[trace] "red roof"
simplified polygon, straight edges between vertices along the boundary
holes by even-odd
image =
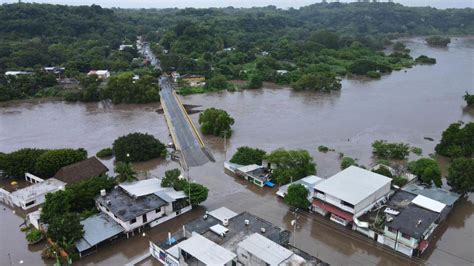
[[[342,218],[350,222],[353,220],[353,214],[350,213],[342,210],[330,204],[317,199],[313,199],[313,205],[315,205],[325,210]]]
[[[419,244],[417,248],[417,249],[421,251],[422,254],[426,249],[428,247],[429,243],[427,240],[422,240]]]

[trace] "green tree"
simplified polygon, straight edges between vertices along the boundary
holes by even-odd
[[[96,155],[97,157],[102,159],[104,158],[111,157],[113,156],[113,152],[112,148],[105,148],[96,153]]]
[[[213,89],[220,90],[224,90],[228,88],[229,87],[229,83],[227,81],[226,77],[223,75],[214,75],[213,77],[206,81],[206,87]]]
[[[107,83],[106,89],[104,90],[104,94],[106,98],[110,98],[114,104],[125,103],[138,103],[136,104],[145,103],[159,101],[159,86],[155,78],[149,75],[145,75],[136,80],[133,79],[134,75],[132,72],[124,72],[110,77]]]
[[[304,75],[291,85],[294,89],[299,90],[325,91],[341,90],[341,86],[340,80],[330,73],[312,73],[310,74],[306,74]]]
[[[4,172],[5,175],[19,178],[24,176],[26,172],[32,173],[36,173],[36,164],[39,157],[46,152],[48,151],[43,149],[28,148],[24,148],[4,155],[0,158],[0,167]]]
[[[185,189],[184,191],[187,196],[190,197],[191,203],[194,207],[200,204],[206,200],[208,196],[208,188],[200,184],[194,183],[190,183],[189,185],[189,189]]]
[[[220,109],[213,108],[209,108],[199,115],[199,123],[201,126],[201,130],[203,134],[208,135],[221,136],[221,137],[225,136],[230,137],[232,134],[231,126],[235,123],[234,119],[225,111]]]
[[[251,89],[257,89],[262,87],[263,85],[263,79],[260,74],[257,73],[252,75],[246,85],[246,88]]]
[[[455,190],[461,193],[465,194],[474,190],[474,158],[455,158],[449,168],[449,173],[447,179],[450,186]]]
[[[290,206],[297,208],[303,209],[303,210],[307,209],[310,205],[310,203],[308,200],[309,191],[301,184],[293,184],[288,187],[288,189],[287,193],[284,198],[284,202]]]
[[[230,161],[232,163],[243,165],[249,165],[254,164],[261,165],[262,163],[263,157],[265,156],[266,152],[263,150],[257,148],[253,148],[245,146],[243,146],[238,148],[236,152],[232,157]]]
[[[47,235],[54,241],[61,243],[62,245],[66,245],[71,244],[75,241],[81,238],[84,234],[83,226],[80,222],[80,218],[78,214],[72,213],[66,213],[62,215],[55,216],[51,219],[48,225]]]
[[[116,177],[119,182],[129,182],[134,181],[138,178],[136,178],[136,173],[133,169],[132,165],[129,163],[121,162],[117,162],[117,163],[114,170],[117,174],[117,176]]]
[[[343,157],[342,162],[341,160],[341,164],[340,166],[341,170],[343,170],[351,166],[358,166],[358,165],[354,159],[350,157]]]
[[[178,181],[181,174],[181,172],[179,169],[175,168],[176,169],[168,170],[165,173],[165,177],[162,179],[161,184],[162,187],[172,187],[174,188]]]
[[[132,133],[120,137],[115,140],[113,144],[113,150],[115,157],[117,161],[131,162],[144,161],[166,155],[166,146],[153,136],[145,133]]]
[[[275,167],[273,172],[273,176],[279,184],[284,184],[289,183],[291,179],[295,181],[307,176],[316,174],[316,165],[313,161],[313,159],[307,151],[303,150],[285,150],[281,148],[276,150],[265,156],[265,159],[272,164],[272,168]]]
[[[378,140],[372,143],[373,151],[373,152],[378,158],[383,159],[391,159],[402,160],[406,159],[410,152],[410,147],[408,144],[402,143],[389,143],[383,140]]]
[[[374,170],[371,170],[374,172],[381,175],[392,178],[393,176],[391,172],[388,168],[384,166],[380,166],[378,169]]]
[[[464,94],[463,99],[466,101],[467,105],[467,106],[471,106],[474,105],[474,95],[469,94],[466,90],[465,96]]]
[[[440,143],[436,145],[435,150],[438,154],[449,157],[454,158],[463,156],[466,157],[470,157],[474,156],[474,122],[469,122],[463,126],[459,123],[453,123],[442,133],[442,137]]]
[[[431,184],[434,183],[437,187],[441,187],[442,183],[441,176],[441,171],[438,164],[435,160],[427,158],[422,158],[418,160],[410,162],[408,165],[408,170],[419,177],[421,181],[427,184]]]
[[[449,37],[445,37],[439,36],[435,35],[437,36],[431,36],[425,39],[428,44],[433,46],[437,46],[446,47],[451,41]]]
[[[87,151],[81,148],[77,149],[66,149],[50,150],[46,152],[39,156],[35,166],[37,174],[43,177],[51,177],[61,168],[75,163],[83,160],[87,159]]]

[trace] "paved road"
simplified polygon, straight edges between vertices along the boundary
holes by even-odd
[[[189,167],[199,166],[206,163],[210,160],[204,149],[200,144],[198,138],[193,131],[192,126],[183,111],[176,98],[172,92],[173,90],[169,80],[165,77],[161,77],[160,80],[162,104],[165,105],[168,116],[167,118],[171,124],[176,138],[177,143],[175,143],[178,149],[179,148],[188,168]]]

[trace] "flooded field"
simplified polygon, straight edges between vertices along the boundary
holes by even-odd
[[[192,95],[183,98],[185,103],[201,105],[200,109],[215,107],[225,109],[235,118],[234,133],[225,146],[222,139],[206,136],[204,140],[217,162],[190,169],[190,177],[210,188],[209,198],[201,208],[146,232],[146,236],[135,236],[129,239],[122,239],[81,260],[78,264],[120,265],[147,252],[148,242],[163,239],[169,231],[174,231],[187,221],[202,214],[206,209],[212,209],[224,205],[238,212],[246,210],[291,230],[290,221],[295,217],[282,202],[275,197],[274,190],[261,189],[224,174],[222,164],[241,145],[255,146],[270,151],[279,147],[307,149],[316,160],[319,176],[327,177],[339,171],[339,152],[358,159],[359,164],[368,166],[372,163],[371,144],[374,140],[383,139],[393,142],[404,142],[423,149],[423,156],[433,153],[442,131],[451,123],[461,120],[466,122],[474,120],[474,110],[466,108],[462,96],[466,90],[474,91],[474,39],[454,39],[449,48],[441,49],[427,47],[420,38],[405,40],[414,57],[423,54],[437,59],[438,64],[430,66],[419,66],[387,75],[378,80],[343,80],[343,89],[339,92],[328,94],[308,92],[295,92],[288,88],[269,88],[247,91]],[[33,101],[3,104],[0,108],[0,151],[9,152],[25,147],[51,148],[72,147],[84,147],[93,155],[100,149],[110,146],[118,136],[137,131],[151,133],[167,144],[170,140],[163,115],[156,113],[159,104],[132,106],[112,106],[94,103],[86,104],[55,101]],[[299,226],[295,240],[298,247],[334,265],[387,265],[416,263],[407,258],[367,242],[359,235],[349,230],[344,231],[318,216],[303,216],[298,219]],[[472,265],[474,260],[474,199],[472,195],[458,203],[453,212],[436,237],[429,252],[422,258],[435,265]],[[16,265],[23,261],[25,265],[36,265],[45,263],[40,256],[41,247],[29,247],[17,226],[22,223],[21,214],[13,214],[11,209],[0,206],[0,230],[2,237],[0,244],[0,261]],[[177,167],[176,163],[161,159],[135,164],[135,168],[161,177],[165,170]],[[324,154],[317,151],[318,145],[325,145],[337,151]],[[106,165],[112,170],[114,160],[106,160]],[[192,117],[196,123],[199,115],[193,114]],[[430,137],[434,142],[423,138]]]

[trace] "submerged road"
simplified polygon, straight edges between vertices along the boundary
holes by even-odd
[[[194,130],[192,123],[185,113],[186,112],[174,93],[170,81],[165,77],[160,77],[161,96],[162,104],[172,137],[176,147],[181,153],[182,158],[185,164],[183,168],[193,167],[202,165],[213,159],[209,152],[206,149],[200,139],[199,133]]]

